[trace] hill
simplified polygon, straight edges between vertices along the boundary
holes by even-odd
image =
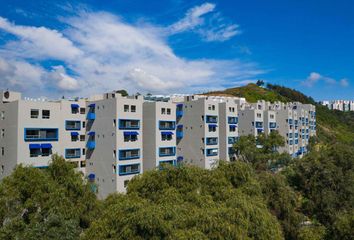
[[[248,102],[255,102],[258,100],[264,100],[272,102],[278,101],[285,102],[290,102],[295,101],[307,104],[309,103],[316,105],[317,119],[317,133],[319,141],[323,144],[325,143],[329,144],[337,142],[341,142],[349,145],[354,146],[354,112],[343,112],[330,110],[316,102],[314,99],[296,90],[281,86],[269,84],[265,87],[260,87],[252,83],[245,86],[226,89],[223,91],[217,91],[206,93],[206,95],[227,95],[241,97],[245,97]]]

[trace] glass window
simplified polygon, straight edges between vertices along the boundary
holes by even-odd
[[[167,108],[167,115],[171,115],[171,109],[169,108]]]
[[[86,110],[85,108],[80,108],[80,114],[85,114]]]
[[[5,129],[1,129],[1,138],[4,138],[5,136]]]
[[[50,110],[42,110],[42,119],[49,119],[50,117]]]
[[[85,141],[85,135],[80,135],[80,141]]]
[[[1,111],[0,114],[1,121],[2,120],[6,119],[5,118],[5,111]]]
[[[129,112],[129,105],[124,105],[124,112]]]
[[[161,108],[161,113],[163,116],[166,112],[166,109],[165,108]]]
[[[31,109],[30,114],[31,118],[38,118],[39,114],[39,110],[37,109]]]
[[[131,105],[131,112],[136,112],[136,106],[135,105]]]
[[[37,149],[30,149],[30,157],[38,157],[41,153],[40,148],[35,148]]]

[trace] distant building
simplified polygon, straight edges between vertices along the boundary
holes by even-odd
[[[352,100],[331,100],[329,101],[327,100],[319,102],[321,103],[321,104],[328,107],[328,108],[332,110],[347,111],[354,111],[354,101]]]

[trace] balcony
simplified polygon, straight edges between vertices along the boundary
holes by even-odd
[[[79,148],[75,148],[77,149],[65,149],[65,157],[66,159],[79,158],[81,157],[81,149]]]
[[[237,124],[238,122],[238,117],[228,117],[228,123],[231,124]]]
[[[215,138],[206,138],[206,145],[217,145],[218,143],[218,138],[214,137]]]
[[[159,148],[159,155],[160,157],[171,156],[175,156],[176,154],[176,148],[174,147],[162,147],[164,148]]]
[[[175,130],[175,122],[173,121],[159,121],[159,129],[162,130]]]
[[[207,149],[206,151],[206,155],[209,156],[218,156],[218,149],[216,148],[214,149]]]
[[[58,129],[40,128],[25,128],[24,131],[24,140],[27,141],[58,141]]]
[[[263,128],[263,122],[256,122],[255,125],[256,128]]]
[[[269,128],[276,128],[276,122],[270,122],[269,124]]]
[[[76,120],[66,120],[65,123],[66,130],[80,130],[81,128],[81,122]]]
[[[95,141],[90,140],[89,142],[88,140],[86,147],[87,145],[87,148],[91,150],[95,149],[95,145],[96,147]]]
[[[140,157],[140,149],[125,149],[123,150],[119,150],[119,160],[124,160],[139,159]]]
[[[119,168],[119,174],[120,176],[127,175],[136,174],[140,173],[140,164],[130,164],[128,165],[120,165]]]
[[[206,118],[206,123],[217,123],[217,116],[213,116],[207,115]]]
[[[228,137],[228,144],[233,144],[237,142],[238,138],[239,137]]]
[[[89,112],[87,115],[87,120],[91,120],[91,121],[96,119],[96,116],[94,112]]]
[[[183,115],[183,110],[177,110],[176,112],[176,116],[177,118],[181,118]]]
[[[183,136],[183,131],[177,130],[176,133],[176,137],[179,139],[183,138],[184,134]]]
[[[140,128],[140,120],[130,119],[120,119],[119,122],[119,129],[132,129],[139,130]]]

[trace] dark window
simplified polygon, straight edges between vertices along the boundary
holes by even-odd
[[[42,119],[49,119],[50,117],[50,110],[42,110]]]
[[[38,118],[39,114],[39,110],[37,109],[31,109],[30,114],[32,119],[33,118]]]

